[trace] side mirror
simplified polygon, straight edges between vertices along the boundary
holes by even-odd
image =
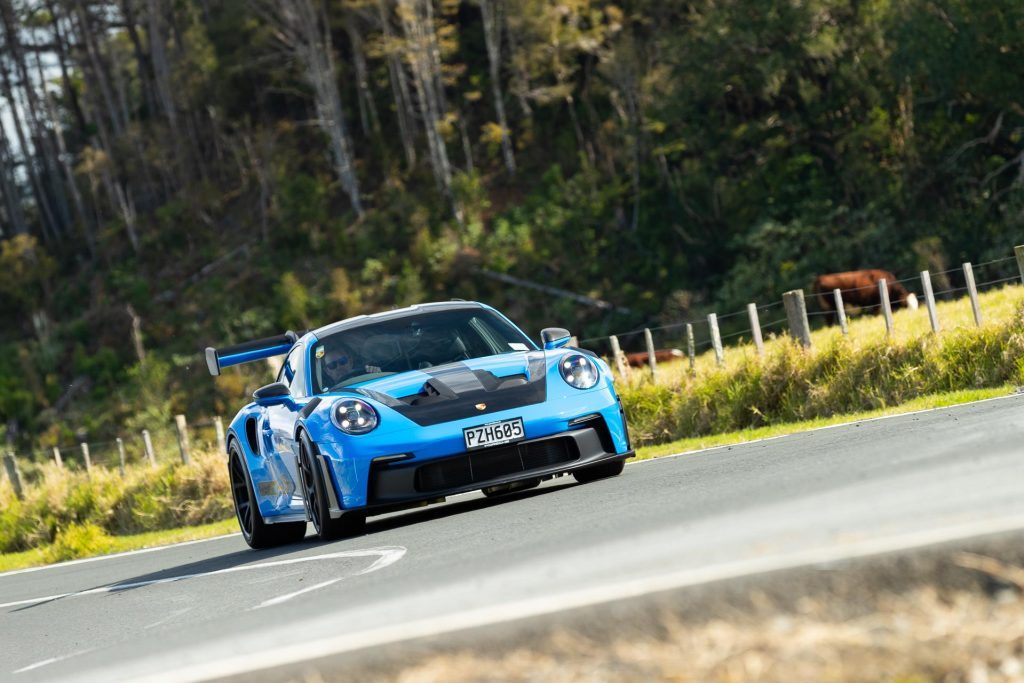
[[[275,382],[257,389],[253,394],[253,398],[258,405],[265,406],[274,405],[284,403],[290,400],[290,391],[288,386],[281,382]]]
[[[543,344],[544,350],[551,350],[564,347],[570,343],[571,335],[567,329],[561,328],[544,328],[541,333],[541,337]]]

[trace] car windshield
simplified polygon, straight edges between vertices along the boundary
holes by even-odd
[[[310,351],[314,393],[323,393],[384,376],[412,370],[420,370],[473,358],[531,350],[537,348],[532,342],[507,321],[487,309],[474,308],[422,313],[341,330],[319,340]]]

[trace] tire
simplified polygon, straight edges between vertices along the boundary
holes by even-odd
[[[361,535],[365,532],[366,513],[355,511],[343,512],[341,518],[331,519],[327,483],[324,479],[323,472],[317,461],[317,456],[312,443],[306,432],[302,431],[299,438],[300,448],[299,462],[305,503],[316,534],[322,540],[333,540]]]
[[[541,479],[534,479],[525,481],[499,485],[482,489],[482,492],[485,497],[494,498],[512,493],[530,489],[536,487],[541,483]]]
[[[582,484],[589,483],[601,479],[617,476],[623,472],[626,459],[622,458],[579,469],[573,471],[573,475],[578,482]]]
[[[229,447],[229,473],[234,509],[244,540],[252,549],[265,549],[299,541],[305,536],[306,522],[287,522],[275,524],[266,524],[259,511],[250,476],[242,459],[242,455],[237,442],[232,441]]]

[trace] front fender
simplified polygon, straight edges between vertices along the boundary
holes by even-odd
[[[228,439],[236,440],[243,457],[243,463],[249,473],[260,514],[267,523],[273,522],[284,516],[304,515],[304,505],[299,488],[291,472],[295,468],[287,466],[273,448],[270,434],[264,430],[266,419],[263,409],[253,403],[241,409],[228,427]]]

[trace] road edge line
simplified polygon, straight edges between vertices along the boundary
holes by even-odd
[[[233,676],[238,676],[380,646],[488,626],[639,597],[655,593],[778,571],[858,559],[893,552],[909,550],[966,539],[1024,530],[1024,514],[846,543],[841,546],[824,546],[787,555],[763,557],[674,572],[658,577],[626,580],[607,586],[576,590],[557,595],[526,599],[371,630],[363,633],[333,636],[263,651],[257,654],[237,655],[156,675],[133,678],[140,683],[161,683],[168,681],[195,683]]]

